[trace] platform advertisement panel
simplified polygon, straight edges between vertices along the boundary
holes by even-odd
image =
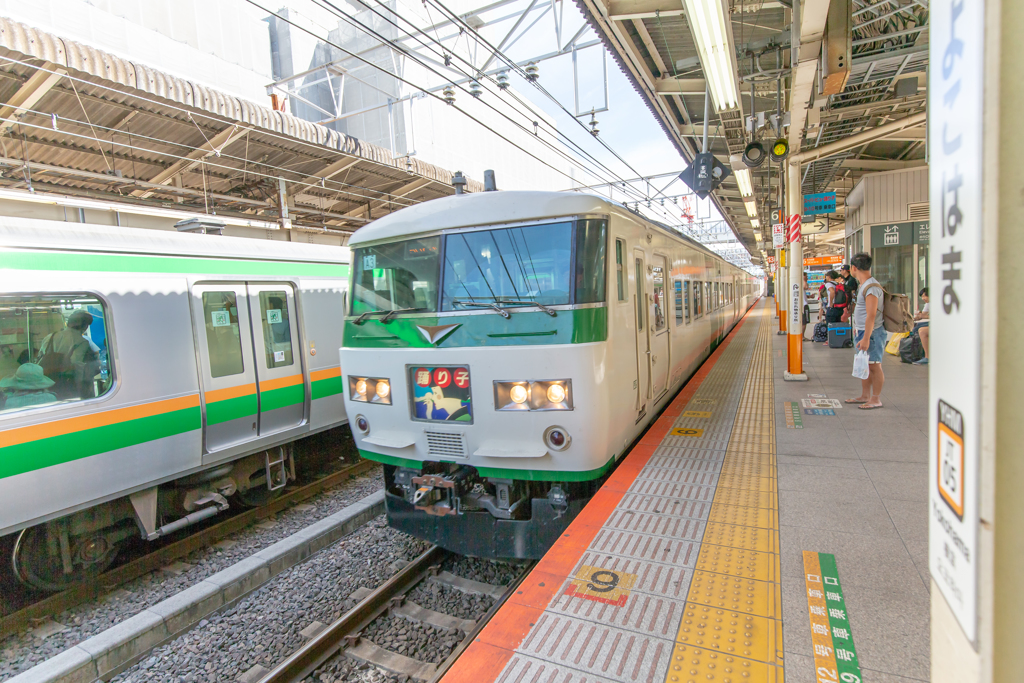
[[[969,640],[977,647],[978,549],[980,502],[980,416],[982,204],[982,133],[984,9],[981,2],[965,3],[961,0],[934,0],[930,7],[930,58],[937,83],[929,89],[930,183],[930,283],[933,296],[930,313],[930,368],[929,503],[929,572]]]

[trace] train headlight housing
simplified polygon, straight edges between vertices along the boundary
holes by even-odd
[[[378,378],[349,376],[348,381],[350,399],[357,402],[391,405],[391,393],[390,380],[386,378]]]
[[[571,380],[522,381],[498,381],[494,382],[495,392],[495,409],[501,411],[530,411],[573,410]]]

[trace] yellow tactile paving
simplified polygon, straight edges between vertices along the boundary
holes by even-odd
[[[767,581],[762,581],[709,572],[695,571],[693,576],[687,601],[718,608],[736,611],[746,614],[758,615],[772,618],[781,617],[781,604],[775,587],[779,584]]]
[[[778,535],[775,531],[768,529],[711,522],[706,527],[703,542],[728,547],[732,547],[765,552],[774,552],[777,544],[773,538]]]
[[[748,489],[734,488],[726,488],[719,482],[719,487],[716,491],[714,502],[726,505],[765,508],[770,508],[774,507],[774,500],[772,491],[761,491]]]
[[[768,663],[778,663],[776,644],[781,642],[781,623],[777,620],[689,603],[686,608],[677,638],[678,643],[742,657]]]
[[[782,668],[753,660],[720,653],[712,649],[677,644],[674,650],[666,683],[783,683]]]
[[[770,346],[771,318],[764,315],[745,379],[696,564],[666,683],[783,683],[783,673],[777,467],[774,416],[774,392]]]
[[[723,574],[744,578],[755,579],[762,581],[777,581],[778,578],[775,574],[775,560],[771,553],[707,544],[702,544],[695,567],[698,570]]]
[[[771,509],[729,505],[713,505],[709,517],[709,521],[745,526],[753,526],[761,528],[778,529],[777,513]]]

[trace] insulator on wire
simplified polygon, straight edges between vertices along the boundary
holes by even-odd
[[[449,105],[453,105],[455,101],[455,91],[453,85],[448,85],[443,88],[442,94],[444,101]]]
[[[526,74],[526,78],[531,82],[538,80],[539,76],[539,67],[536,62],[529,62],[526,66],[524,70]]]
[[[592,112],[591,119],[588,125],[590,126],[590,132],[593,136],[597,137],[599,133],[598,125],[598,121],[596,120],[596,116],[594,112]]]
[[[508,89],[510,86],[510,82],[509,76],[507,71],[501,71],[496,75],[497,86],[499,89],[504,90]]]
[[[469,89],[469,94],[475,98],[479,98],[483,93],[483,89],[480,83],[474,80],[470,82]]]

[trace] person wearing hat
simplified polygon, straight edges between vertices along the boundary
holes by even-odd
[[[98,356],[88,338],[84,336],[93,320],[93,316],[87,311],[78,308],[67,319],[65,329],[49,335],[42,342],[37,364],[42,367],[43,373],[57,384],[55,391],[60,398],[87,398],[91,396],[92,379],[96,373]]]
[[[6,399],[3,405],[4,410],[40,405],[56,402],[58,397],[48,390],[56,383],[43,374],[43,368],[39,365],[32,363],[25,363],[19,367],[14,374],[0,380],[0,386]]]

